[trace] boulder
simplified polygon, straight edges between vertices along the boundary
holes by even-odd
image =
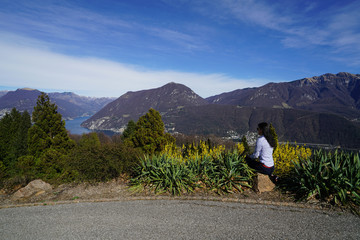
[[[272,191],[275,187],[275,185],[271,180],[269,176],[264,174],[258,173],[257,176],[258,185],[257,183],[257,189],[259,193]]]
[[[26,186],[20,189],[13,194],[12,199],[13,200],[17,200],[31,197],[35,195],[36,196],[40,195],[52,190],[52,188],[50,184],[45,182],[40,179],[39,179],[31,181],[27,186]]]

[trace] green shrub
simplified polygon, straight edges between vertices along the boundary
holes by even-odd
[[[132,176],[135,168],[140,164],[140,160],[144,153],[140,149],[136,149],[128,146],[124,144],[109,144],[102,146],[103,152],[104,150],[109,165],[115,172],[114,178],[122,174],[126,174]]]
[[[327,153],[323,151],[316,151],[309,160],[303,160],[296,163],[294,171],[293,180],[298,185],[295,185],[295,189],[300,199],[304,199],[308,200],[312,198],[316,198],[338,204],[346,205],[350,203],[358,205],[360,204],[360,164],[359,155],[354,153],[337,152],[333,153]]]
[[[83,135],[79,143],[70,153],[67,160],[68,174],[73,172],[65,177],[70,179],[73,178],[79,181],[106,181],[118,177],[122,174],[126,174],[131,175],[133,171],[133,168],[139,164],[139,160],[142,153],[139,149],[135,149],[126,145],[121,143],[113,144],[108,143],[103,145],[102,146],[96,133],[92,133],[90,134]]]
[[[192,192],[197,188],[204,187],[208,190],[217,192],[218,194],[238,191],[242,191],[244,187],[250,187],[250,183],[253,173],[239,154],[235,153],[226,153],[214,158],[209,155],[194,157],[185,161],[181,158],[172,157],[166,154],[150,157],[146,157],[142,160],[141,165],[137,168],[135,176],[131,180],[131,184],[134,188],[141,189],[147,187],[156,193],[169,192],[174,195],[179,195],[185,191]]]
[[[162,155],[160,156],[154,156],[150,158],[147,156],[145,157],[138,168],[137,174],[131,181],[131,185],[138,187],[148,187],[156,193],[161,193],[169,191],[172,195],[180,195],[184,190],[189,192],[193,191],[195,186],[193,173],[189,169],[184,162],[177,161],[176,159],[168,158],[167,155]]]
[[[253,175],[253,171],[249,168],[242,156],[236,153],[224,153],[213,160],[208,162],[203,171],[202,180],[206,185],[209,189],[215,191],[220,194],[223,193],[231,193],[235,190],[242,192],[244,187],[252,187],[249,183],[251,180]]]

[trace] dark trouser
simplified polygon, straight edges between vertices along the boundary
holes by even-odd
[[[274,170],[274,166],[270,167],[265,166],[265,165],[260,162],[253,159],[249,157],[246,157],[246,161],[249,167],[250,167],[254,169],[258,172],[263,174],[271,176]]]

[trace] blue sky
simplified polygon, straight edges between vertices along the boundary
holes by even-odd
[[[13,90],[17,88],[30,87],[45,91],[71,91],[81,95],[118,97],[128,91],[134,91],[159,87],[169,82],[175,82],[184,84],[203,97],[207,97],[241,88],[261,86],[269,82],[283,82],[330,73],[347,72],[360,74],[360,1],[339,0],[275,0],[271,1],[259,0],[81,0],[66,1],[16,0],[0,0],[0,89]]]

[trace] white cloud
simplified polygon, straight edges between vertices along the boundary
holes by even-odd
[[[240,19],[244,21],[248,21],[267,28],[275,30],[282,30],[286,26],[287,26],[293,22],[292,17],[281,14],[279,14],[273,6],[275,5],[270,6],[266,4],[261,1],[247,0],[228,0],[223,2],[224,6],[229,9],[232,14],[235,18]]]
[[[122,50],[126,50],[130,48],[138,48],[142,45],[146,45],[147,49],[164,52],[181,50],[187,52],[197,50],[203,50],[205,45],[202,34],[193,31],[189,32],[181,27],[177,26],[175,31],[172,26],[163,25],[159,26],[141,18],[135,20],[124,15],[120,14],[116,15],[99,13],[68,2],[64,2],[60,4],[33,2],[16,7],[16,12],[11,12],[3,11],[0,7],[0,29],[25,35],[36,38],[40,38],[52,43],[52,48],[71,51],[78,50],[77,46],[81,46],[83,50],[86,46],[88,51],[95,46],[101,46],[110,51],[115,47],[122,46]]]
[[[12,35],[13,42],[0,40],[0,72],[1,86],[16,87],[29,87],[41,90],[50,89],[58,91],[71,91],[81,95],[96,96],[107,96],[118,97],[128,91],[135,91],[159,87],[167,83],[172,82],[181,83],[189,87],[195,92],[201,96],[206,97],[246,87],[258,86],[266,82],[266,80],[250,79],[241,80],[230,77],[224,74],[208,74],[181,72],[171,70],[157,71],[142,68],[141,66],[134,66],[102,59],[87,57],[75,57],[52,52],[45,48],[40,49],[33,46],[41,43],[32,40],[26,41],[26,38],[19,38],[19,41],[15,41],[16,37]],[[0,36],[7,36],[3,34]]]
[[[360,2],[356,1],[348,3],[329,5],[325,8],[319,9],[315,15],[308,15],[308,11],[313,11],[316,7],[320,8],[319,4],[311,3],[305,3],[305,7],[301,9],[291,6],[295,3],[285,1],[280,4],[262,0],[222,0],[208,5],[207,11],[201,10],[202,14],[214,15],[220,19],[226,18],[262,27],[263,28],[277,31],[281,40],[285,47],[300,48],[319,46],[329,47],[334,51],[347,51],[346,53],[351,55],[356,51],[359,55],[360,47],[360,16],[358,13],[360,10]]]

